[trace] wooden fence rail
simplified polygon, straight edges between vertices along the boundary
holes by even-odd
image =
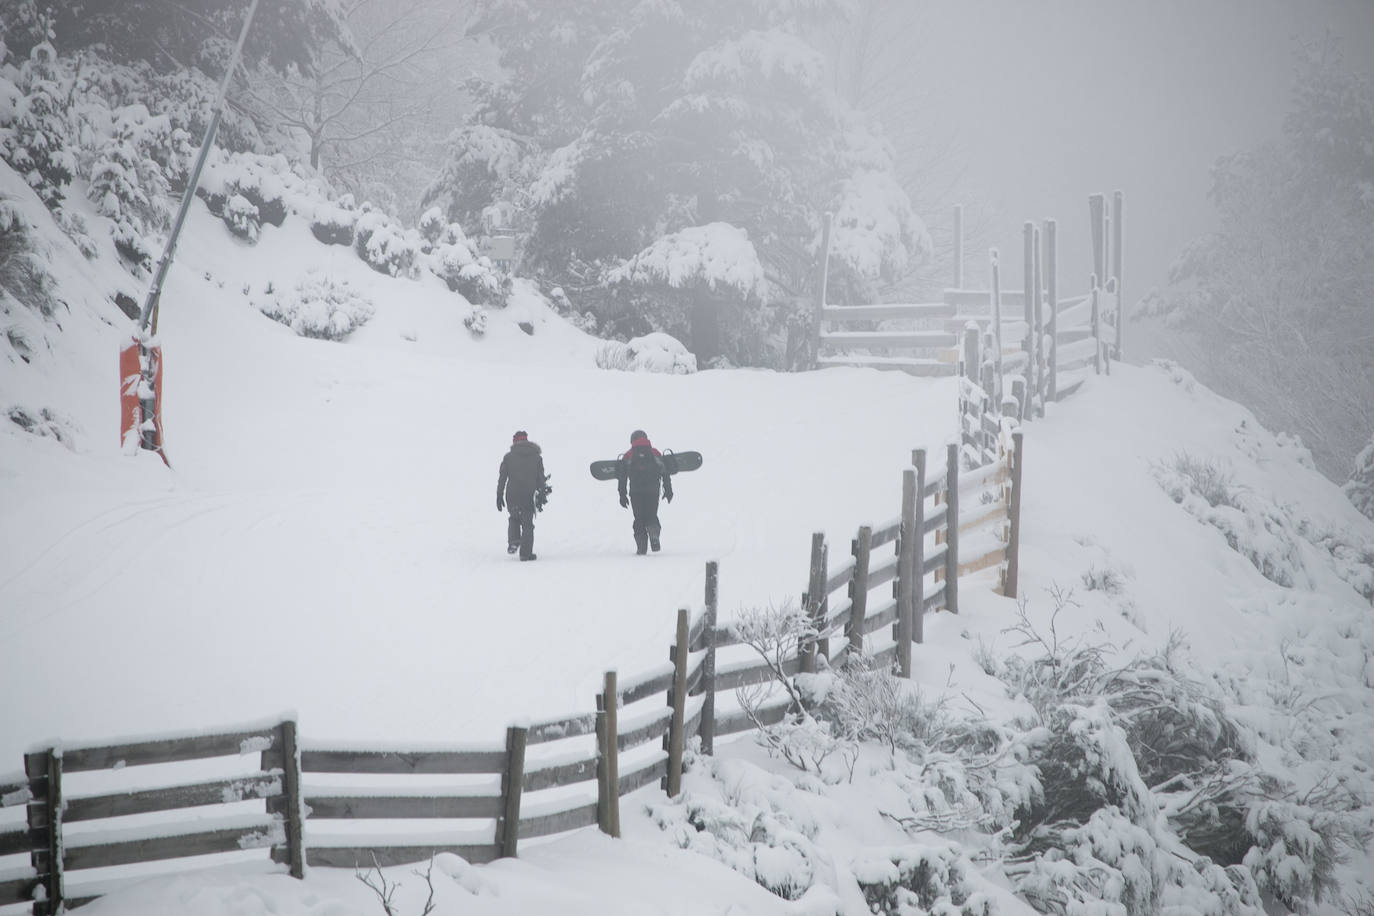
[[[619,798],[655,781],[672,796],[680,791],[686,741],[696,735],[705,754],[713,752],[715,738],[779,722],[792,711],[790,696],[776,696],[716,713],[716,695],[770,682],[777,674],[757,657],[743,657],[736,628],[719,622],[719,566],[706,564],[704,603],[694,612],[679,608],[667,662],[625,680],[607,671],[594,710],[508,729],[504,742],[485,745],[379,749],[302,743],[290,718],[209,733],[34,751],[25,756],[23,774],[0,779],[0,807],[25,806],[26,824],[0,828],[0,856],[29,856],[28,869],[0,871],[0,906],[31,902],[33,914],[52,914],[90,902],[108,887],[82,877],[87,870],[226,852],[262,850],[261,866],[301,877],[309,866],[364,868],[416,862],[447,851],[476,864],[518,854],[519,841],[597,825],[610,835],[619,835]],[[999,421],[994,457],[988,465],[965,471],[967,445],[949,445],[943,467],[930,467],[925,450],[913,451],[895,521],[861,527],[833,568],[825,534],[812,536],[804,602],[818,633],[781,664],[785,677],[859,655],[910,678],[912,643],[924,640],[924,615],[942,610],[958,613],[958,576],[988,564],[1003,567],[1003,592],[1014,595],[1023,437],[1016,431],[1011,450]],[[251,771],[217,779],[186,780],[162,788],[92,794],[63,793],[64,775],[162,766],[237,759],[253,761]],[[402,834],[367,831],[367,823],[401,820],[434,821],[435,829]],[[104,825],[105,820],[157,814],[147,827]],[[421,785],[413,780],[429,777],[473,776],[461,784]],[[976,557],[960,547],[981,538],[991,546]],[[63,824],[80,822],[92,828],[64,836]]]

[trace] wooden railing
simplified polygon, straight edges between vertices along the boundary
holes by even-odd
[[[308,866],[367,868],[418,861],[449,851],[475,864],[517,854],[520,841],[589,826],[619,836],[619,797],[656,781],[671,796],[680,790],[684,749],[694,735],[708,755],[718,738],[780,721],[789,713],[789,697],[772,698],[748,709],[716,699],[777,677],[773,669],[742,643],[733,627],[719,620],[719,569],[707,563],[703,605],[694,613],[680,608],[666,663],[623,681],[608,670],[592,711],[506,729],[505,742],[470,746],[375,748],[302,742],[292,718],[214,732],[80,747],[56,746],[26,754],[23,774],[0,778],[0,808],[25,807],[25,823],[0,829],[0,908],[29,902],[38,916],[87,903],[120,884],[82,873],[170,859],[259,850],[256,866],[301,877]],[[928,468],[925,450],[917,450],[902,477],[902,501],[893,521],[860,527],[845,558],[832,567],[825,533],[813,534],[803,604],[817,634],[781,663],[783,675],[816,670],[823,655],[832,666],[857,653],[910,677],[912,644],[924,641],[924,615],[942,610],[957,613],[959,577],[997,566],[1004,594],[1015,595],[1023,436],[999,424],[992,461],[968,471],[968,444],[949,445],[943,467]],[[64,792],[64,776],[151,767],[170,786],[132,791]],[[255,767],[228,777],[205,780],[206,764],[255,757]],[[369,824],[432,819],[435,830],[368,831]],[[28,866],[6,871],[4,861],[26,855]]]

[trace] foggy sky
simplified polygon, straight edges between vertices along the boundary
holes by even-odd
[[[1287,107],[1297,40],[1320,38],[1328,28],[1340,37],[1346,67],[1374,70],[1374,0],[925,0],[925,30],[913,41],[910,64],[928,99],[930,122],[948,135],[962,160],[961,199],[985,201],[992,211],[988,244],[999,246],[1009,286],[1020,288],[1021,252],[1020,227],[1025,220],[1057,219],[1060,238],[1060,289],[1084,290],[1090,262],[1086,195],[1094,191],[1125,191],[1127,241],[1123,285],[1129,302],[1166,281],[1168,267],[1184,244],[1213,227],[1208,171],[1218,156],[1252,147],[1277,134]],[[986,286],[986,248],[969,254],[965,268],[968,285]],[[949,213],[925,213],[928,222],[949,221]]]

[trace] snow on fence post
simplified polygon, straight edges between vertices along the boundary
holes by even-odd
[[[920,495],[916,487],[916,475],[914,470],[908,469],[903,471],[901,519],[899,533],[898,575],[897,582],[898,615],[894,634],[897,645],[897,655],[900,677],[911,678],[911,647],[913,632],[913,578],[916,570],[913,566],[914,542],[918,534],[915,519],[915,504]]]
[[[863,630],[868,594],[868,577],[871,559],[872,539],[872,526],[861,526],[852,545],[852,552],[855,559],[854,572],[849,584],[851,604],[850,616],[847,627],[847,633],[850,658],[858,658],[863,652]]]
[[[528,728],[519,726],[512,726],[507,728],[506,761],[502,774],[502,814],[497,826],[498,856],[503,857],[516,857],[519,837],[520,815]]]
[[[825,619],[827,606],[826,583],[827,578],[825,537],[823,532],[814,532],[812,536],[809,567],[808,588],[805,596],[804,607],[809,621],[819,630]],[[801,672],[814,673],[816,669],[816,655],[818,651],[828,657],[828,641],[813,637],[806,641],[801,654]]]
[[[926,476],[926,450],[917,448],[911,453],[915,476],[915,493],[911,559],[912,567],[912,587],[913,627],[911,635],[913,642],[924,643],[924,534],[925,520],[924,516]]]
[[[1032,312],[1033,322],[1028,333],[1034,344],[1033,367],[1034,375],[1030,417],[1043,416],[1045,400],[1045,361],[1043,325],[1043,256],[1041,231],[1037,226],[1033,231],[1034,247],[1034,296]]]
[[[945,592],[947,609],[952,613],[958,614],[958,574],[959,500],[958,487],[960,448],[956,443],[947,446],[946,535]]]
[[[26,812],[32,848],[30,854],[31,865],[38,876],[43,899],[35,900],[32,911],[35,916],[52,916],[64,910],[64,884],[62,854],[62,757],[59,748],[24,754],[24,765],[30,796]]]
[[[963,205],[955,205],[954,209],[953,232],[953,289],[963,289]]]
[[[823,310],[826,304],[833,215],[827,212],[824,216],[821,256],[821,265],[818,288],[811,326],[811,369],[819,368],[820,338]]]
[[[613,837],[620,836],[618,778],[617,677],[615,670],[605,672],[603,692],[597,695],[598,765],[599,784],[598,803],[598,823],[601,831]]]
[[[999,255],[997,249],[990,249],[992,315],[995,380],[994,389],[986,392],[998,406],[1000,414],[1003,397],[1003,383],[1001,299]]]
[[[966,324],[963,334],[963,346],[964,376],[974,384],[980,384],[980,372],[982,360],[979,346],[981,334],[980,330],[975,322],[970,321]]]
[[[1023,224],[1023,317],[1026,327],[1025,336],[1021,343],[1026,358],[1022,375],[1025,381],[1025,393],[1020,400],[1018,408],[1018,419],[1025,422],[1033,413],[1030,401],[1034,396],[1035,363],[1037,359],[1034,316],[1036,272],[1035,268],[1036,244],[1034,223],[1028,221]]]
[[[292,717],[282,721],[279,727],[283,778],[282,787],[289,872],[292,877],[299,879],[304,877],[306,856],[304,846],[301,789],[301,764],[298,743],[297,724]]]
[[[1115,334],[1114,358],[1119,361],[1122,359],[1122,340],[1124,321],[1122,291],[1122,272],[1123,254],[1122,250],[1123,236],[1123,191],[1115,190],[1113,197],[1113,218],[1112,225],[1113,233],[1111,274],[1116,286],[1115,290],[1117,298],[1117,320]]]
[[[664,739],[664,748],[668,752],[667,769],[662,785],[668,797],[674,797],[680,793],[684,740],[687,665],[689,658],[689,611],[685,608],[680,608],[677,615],[675,643],[670,650],[670,659],[674,667],[673,681],[668,693],[667,699],[672,711],[669,730]]]
[[[1102,374],[1102,356],[1101,352],[1102,344],[1100,304],[1100,290],[1098,284],[1099,275],[1095,274],[1091,280],[1090,294],[1091,300],[1090,325],[1092,337],[1095,343],[1094,356],[1094,370],[1097,375]]]
[[[1045,277],[1047,312],[1045,337],[1048,345],[1047,374],[1047,401],[1054,401],[1057,397],[1057,352],[1058,348],[1057,289],[1057,246],[1056,241],[1057,223],[1051,219],[1045,221],[1044,227],[1046,272]]]
[[[718,561],[707,561],[705,576],[705,599],[704,630],[706,641],[706,655],[703,661],[700,688],[704,694],[699,731],[702,753],[709,755],[713,754],[715,723],[714,709],[715,705],[715,668],[716,656],[715,637],[718,609]]]
[[[1106,276],[1105,227],[1105,200],[1103,194],[1094,194],[1089,196],[1090,224],[1092,236],[1093,262],[1093,273],[1100,278]]]
[[[1011,489],[1009,511],[1009,520],[1010,530],[1007,549],[1008,553],[1003,593],[1007,597],[1016,598],[1018,589],[1020,528],[1024,444],[1023,431],[1018,430],[1012,433],[1013,445],[1011,472]]]

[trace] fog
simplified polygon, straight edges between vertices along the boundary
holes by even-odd
[[[922,4],[919,31],[912,37],[907,68],[921,92],[927,131],[936,138],[937,157],[956,157],[957,179],[949,197],[985,208],[986,244],[1001,247],[1004,270],[1019,278],[1022,222],[1052,217],[1059,222],[1061,283],[1080,288],[1090,269],[1086,195],[1094,191],[1124,190],[1126,241],[1123,286],[1130,301],[1166,282],[1169,265],[1184,244],[1211,228],[1214,217],[1208,197],[1210,167],[1217,157],[1255,146],[1278,132],[1285,112],[1297,43],[1321,38],[1328,29],[1339,37],[1346,65],[1366,71],[1374,65],[1374,0],[1057,0],[1045,4],[999,0],[944,0]],[[984,269],[987,254],[981,248],[967,254],[966,273],[971,283]],[[1144,357],[1152,342],[1137,337],[1127,356]],[[934,228],[951,220],[948,211],[922,214]]]

